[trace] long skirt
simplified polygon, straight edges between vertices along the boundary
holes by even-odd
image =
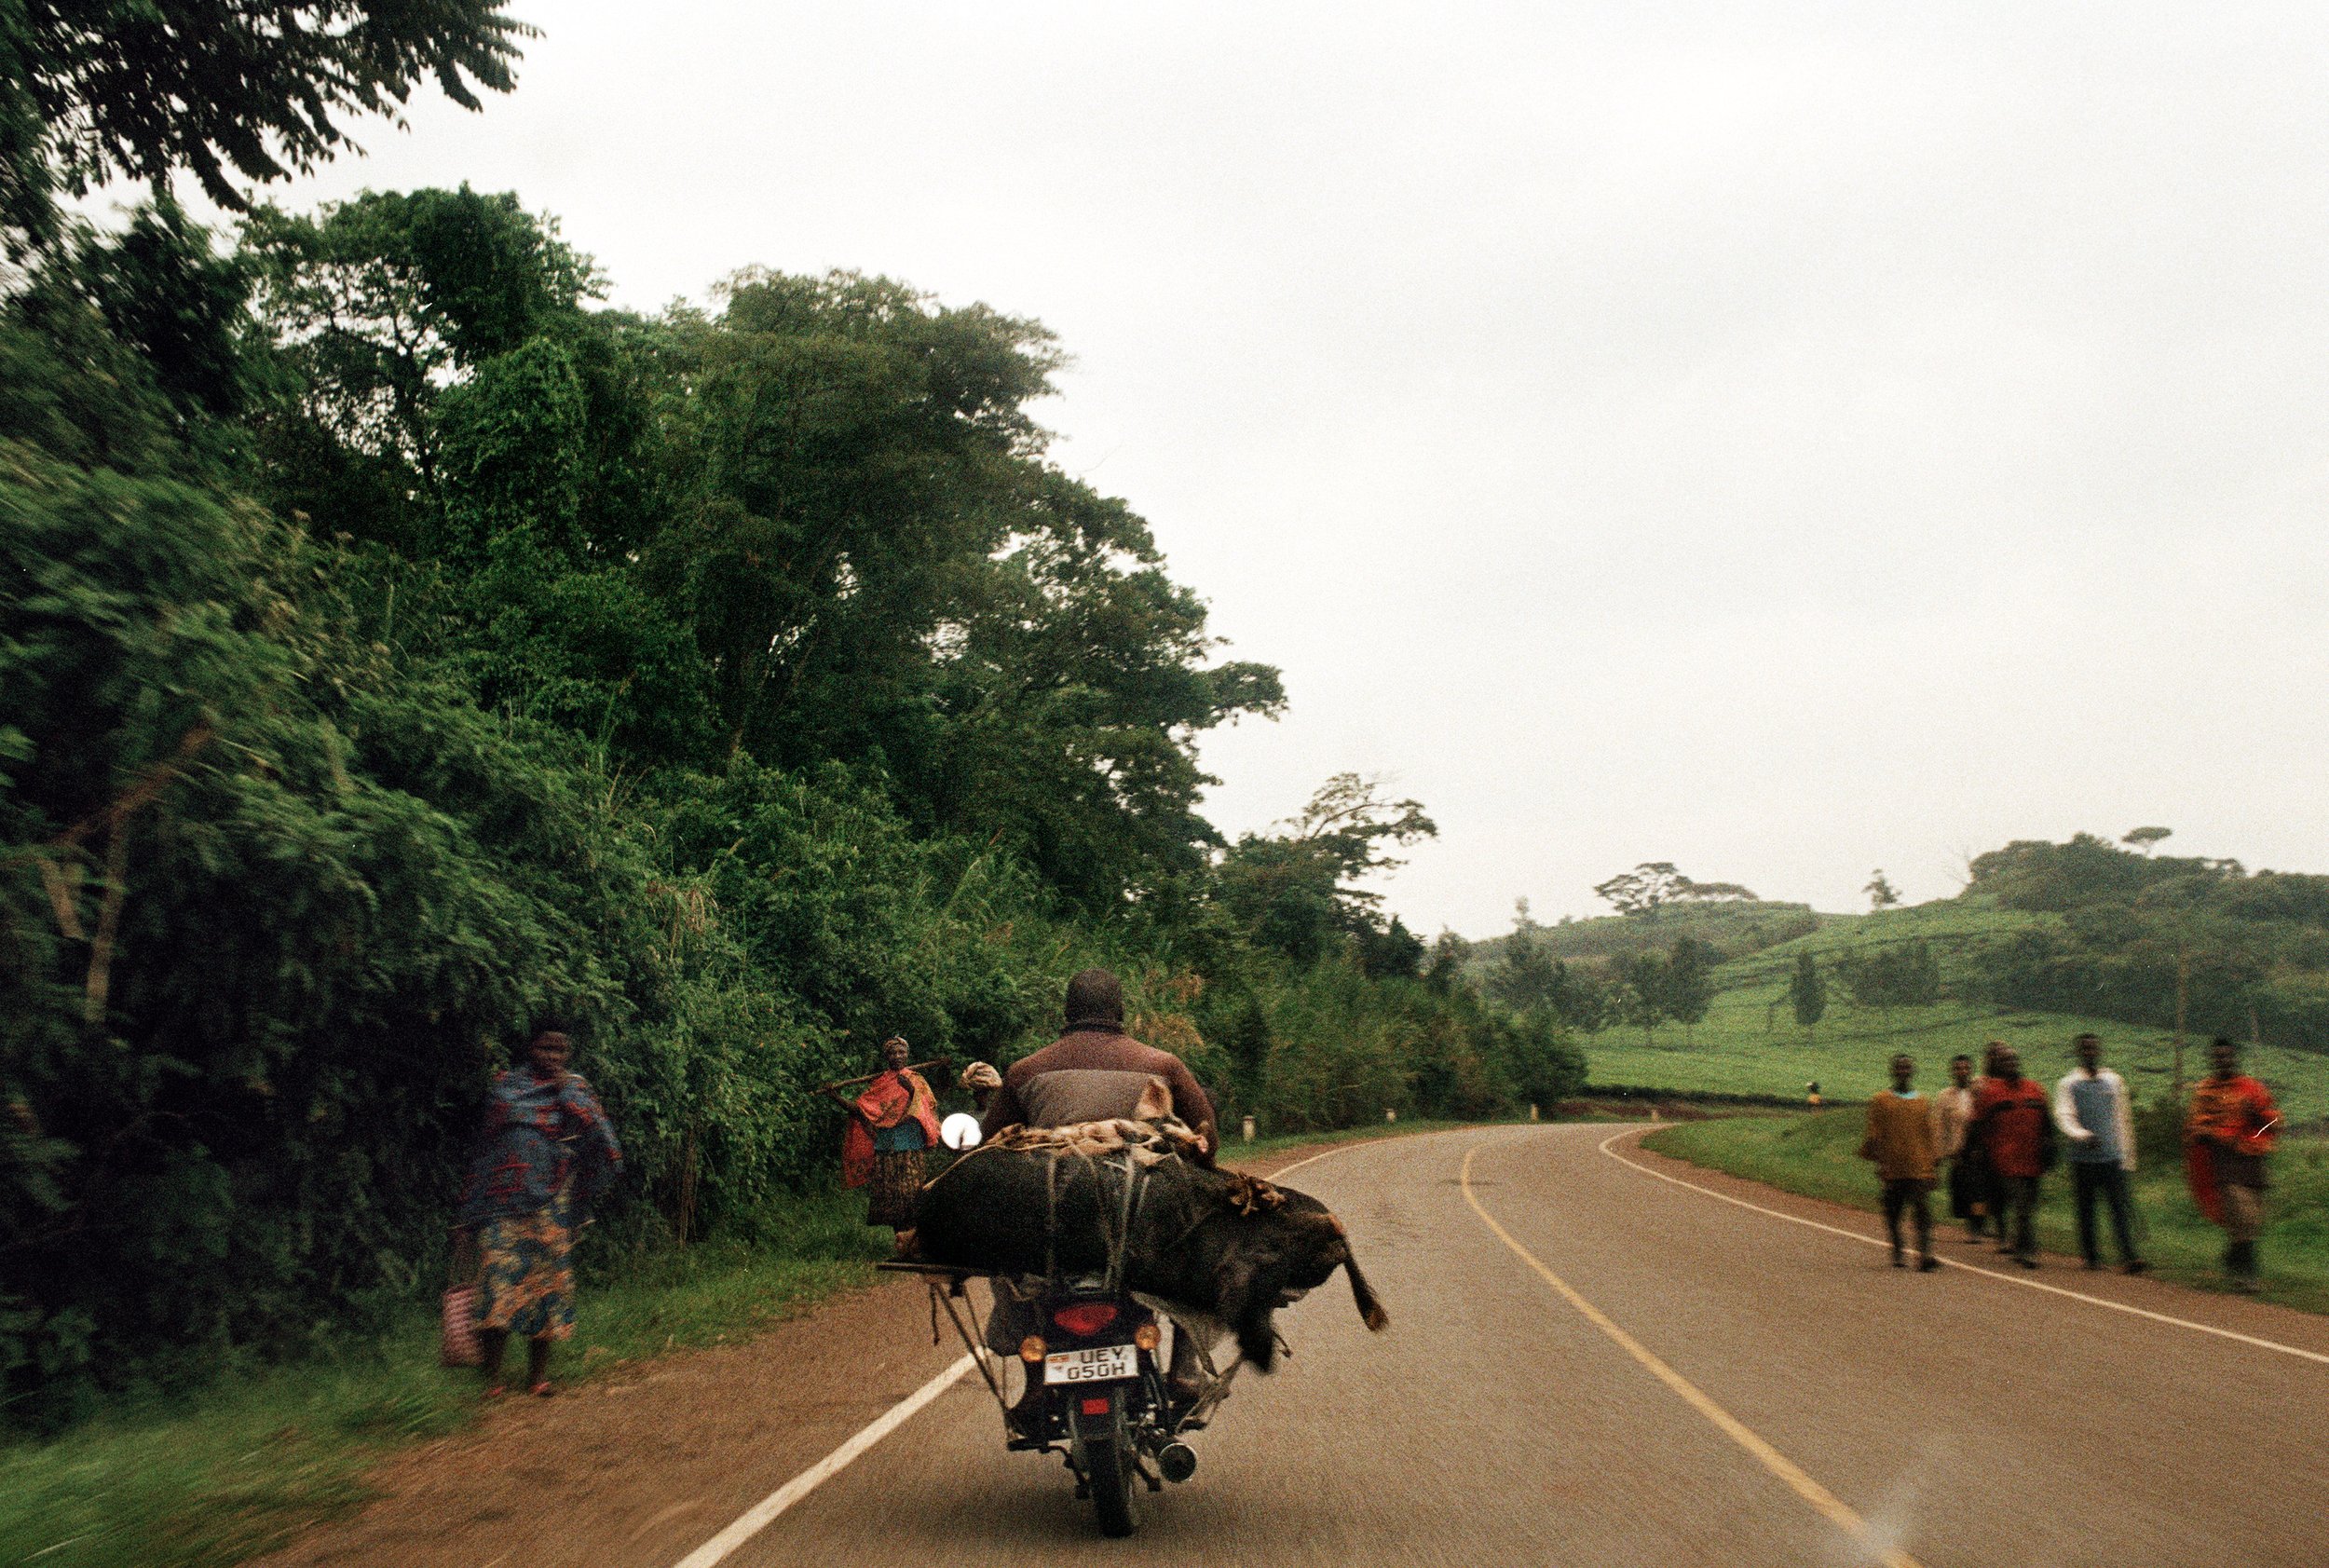
[[[926,1177],[926,1158],[924,1150],[877,1152],[868,1185],[869,1204],[866,1223],[906,1229],[913,1227],[919,1196]]]
[[[486,1221],[480,1229],[479,1243],[483,1265],[477,1308],[479,1328],[543,1340],[565,1339],[573,1332],[575,1287],[570,1257],[573,1236],[571,1204],[564,1193],[545,1208]]]

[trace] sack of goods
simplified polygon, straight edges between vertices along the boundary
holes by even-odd
[[[915,1230],[918,1258],[974,1273],[1060,1278],[1116,1274],[1122,1288],[1159,1299],[1183,1314],[1214,1318],[1236,1334],[1244,1357],[1267,1371],[1274,1358],[1273,1314],[1344,1268],[1363,1319],[1379,1331],[1388,1320],[1355,1261],[1342,1223],[1318,1200],[1253,1177],[1224,1172],[1200,1163],[1201,1140],[1177,1120],[1095,1121],[1064,1126],[1010,1128],[958,1161],[922,1190]]]

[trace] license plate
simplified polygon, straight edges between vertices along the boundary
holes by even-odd
[[[1078,1384],[1131,1379],[1137,1376],[1137,1348],[1129,1343],[1085,1348],[1047,1354],[1044,1360],[1044,1382],[1048,1384]]]

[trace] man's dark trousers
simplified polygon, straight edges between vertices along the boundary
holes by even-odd
[[[2035,1227],[2035,1213],[2037,1203],[2039,1178],[2001,1174],[1998,1179],[1999,1207],[1997,1217],[2000,1248],[2023,1259],[2036,1259],[2037,1248]]]
[[[1882,1187],[1882,1206],[1893,1257],[1897,1261],[1903,1256],[1902,1214],[1913,1214],[1918,1248],[1921,1258],[1932,1258],[1932,1220],[1928,1196],[1933,1184],[1927,1179],[1901,1179],[1884,1180]]]
[[[2137,1256],[2132,1235],[2132,1214],[2127,1172],[2117,1161],[2071,1162],[2078,1243],[2082,1256],[2089,1264],[2100,1264],[2095,1208],[2099,1198],[2107,1201],[2115,1236],[2122,1262],[2131,1261]]]

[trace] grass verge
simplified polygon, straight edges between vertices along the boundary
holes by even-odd
[[[302,1527],[365,1501],[367,1468],[401,1445],[462,1428],[478,1411],[475,1372],[438,1367],[434,1304],[416,1304],[384,1334],[306,1362],[222,1379],[184,1399],[128,1401],[57,1439],[0,1446],[0,1562],[43,1568],[223,1568],[279,1546]],[[870,1281],[887,1234],[859,1224],[864,1200],[851,1193],[795,1200],[768,1217],[760,1243],[720,1242],[640,1259],[618,1282],[581,1291],[575,1337],[560,1345],[552,1374],[563,1382],[583,1381],[666,1351],[741,1340],[842,1289]]]
[[[1820,1113],[1731,1117],[1678,1125],[1650,1134],[1642,1144],[1653,1152],[1795,1193],[1874,1211],[1879,1204],[1873,1166],[1856,1156],[1865,1113],[1852,1107]],[[2329,1314],[2329,1139],[2309,1136],[2285,1139],[2272,1163],[2268,1227],[2260,1243],[2267,1299],[2305,1310]],[[2160,1276],[2204,1288],[2227,1288],[2219,1267],[2224,1234],[2199,1215],[2186,1190],[2180,1163],[2154,1161],[2136,1174],[2133,1195],[2139,1221],[2139,1245]],[[2066,1171],[2058,1169],[2041,1183],[2040,1244],[2049,1251],[2077,1256],[2075,1222]],[[1959,1226],[1940,1229],[1944,1256],[1968,1256]],[[1944,1189],[1935,1193],[1937,1220],[1946,1216]],[[2104,1219],[2104,1256],[2117,1257]]]

